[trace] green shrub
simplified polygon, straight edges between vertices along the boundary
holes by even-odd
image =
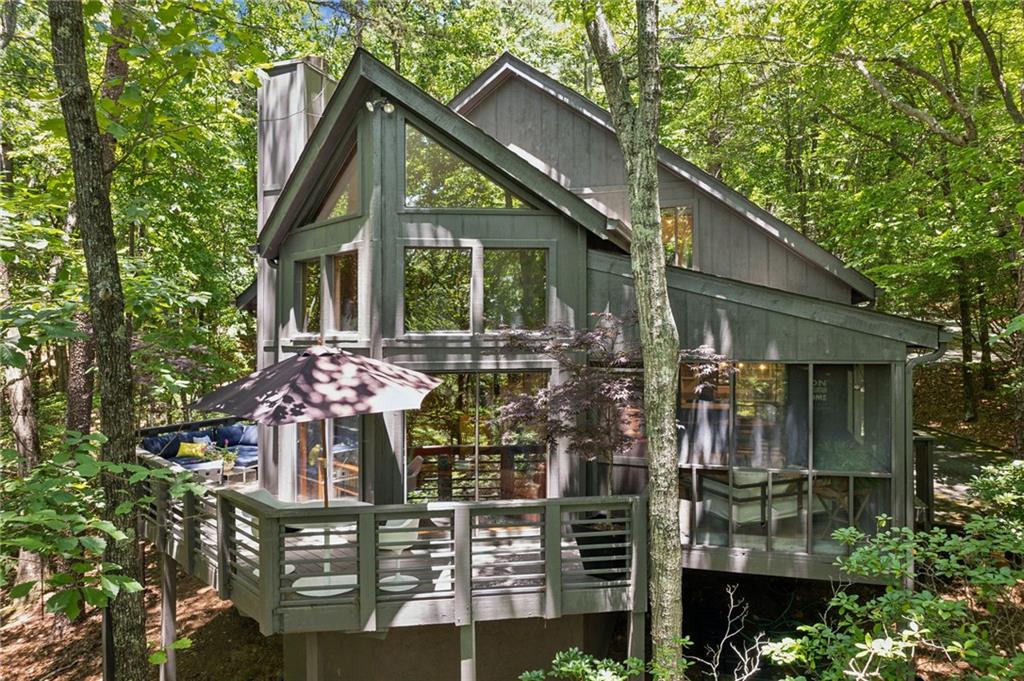
[[[1007,465],[983,467],[981,474],[972,478],[970,485],[970,495],[983,502],[995,513],[1003,517],[1019,522],[1024,523],[1024,461],[1018,460]]]
[[[963,534],[951,534],[941,529],[919,533],[907,528],[894,528],[869,538],[851,527],[834,533],[836,539],[856,547],[848,558],[839,561],[849,574],[882,580],[888,584],[881,596],[865,599],[843,587],[833,597],[823,621],[799,626],[799,635],[768,643],[763,651],[771,661],[788,669],[794,679],[835,681],[853,679],[888,679],[904,681],[913,669],[915,654],[932,654],[946,658],[964,670],[965,679],[1024,679],[1024,610],[1019,608],[1024,572],[1017,557],[1024,554],[1024,526],[1002,518],[974,518],[963,527]]]

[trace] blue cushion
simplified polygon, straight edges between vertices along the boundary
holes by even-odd
[[[212,461],[204,459],[197,459],[193,457],[184,457],[175,461],[177,463],[187,470],[212,470],[219,469],[223,464],[218,460]]]
[[[148,451],[164,458],[174,458],[178,453],[178,448],[182,440],[178,434],[163,434],[144,438],[143,443],[143,447]]]
[[[243,445],[256,446],[258,445],[258,428],[254,425],[248,425],[243,427],[243,433],[237,444]]]
[[[226,446],[231,447],[239,444],[244,432],[244,426],[235,424],[237,425],[233,425],[215,428],[213,441],[219,446]]]

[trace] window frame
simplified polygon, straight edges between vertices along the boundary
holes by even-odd
[[[402,254],[396,304],[396,337],[411,340],[448,338],[455,339],[481,338],[500,339],[505,331],[484,329],[484,251],[489,249],[496,250],[546,250],[545,322],[543,326],[548,326],[557,320],[556,300],[553,291],[554,264],[557,258],[557,241],[540,239],[526,240],[445,238],[433,239],[408,238],[398,241]],[[466,331],[443,331],[423,332],[406,330],[405,269],[405,250],[410,248],[466,248],[471,250],[470,293],[470,329]],[[528,332],[540,330],[523,330]]]
[[[666,211],[671,210],[675,212],[676,228],[676,235],[678,235],[678,223],[679,211],[682,209],[689,209],[691,220],[690,251],[689,265],[678,265],[666,262],[666,265],[683,269],[698,270],[697,263],[697,221],[698,213],[696,200],[680,200],[667,205],[659,206],[659,233],[661,214]],[[664,241],[662,245],[664,250]]]
[[[292,443],[292,454],[294,461],[294,468],[292,478],[293,492],[292,497],[297,502],[309,503],[316,500],[323,501],[319,496],[319,489],[314,499],[300,500],[299,494],[300,484],[299,453],[299,442],[301,429],[312,423],[319,424],[319,420],[292,424],[288,424]],[[362,415],[357,415],[357,459],[359,463],[358,486],[358,501],[363,502],[368,498],[367,484],[367,463],[365,459],[366,449],[364,445],[365,423]],[[329,480],[328,487],[332,494],[335,487],[335,477],[332,451],[328,461]],[[329,446],[333,447],[334,427],[334,422],[341,419],[327,418],[326,423]],[[330,500],[352,499],[349,497],[343,497],[331,496]],[[319,482],[322,488],[323,481]]]

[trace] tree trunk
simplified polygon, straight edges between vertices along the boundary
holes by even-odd
[[[978,286],[977,305],[978,325],[977,336],[981,354],[981,363],[980,368],[982,387],[984,391],[994,391],[996,386],[993,372],[990,330],[990,317],[988,309],[988,301],[987,290],[984,284]]]
[[[12,433],[18,458],[18,476],[25,477],[39,463],[40,455],[38,421],[30,359],[29,364],[25,369],[12,366],[5,367],[2,373],[5,400],[8,406]],[[42,572],[41,557],[36,553],[21,549],[18,554],[16,574],[16,582],[37,581],[41,578]],[[6,261],[0,258],[0,307],[6,307],[11,303],[9,272]]]
[[[75,312],[74,318],[76,330],[85,337],[71,341],[68,346],[67,395],[66,419],[65,423],[67,430],[87,434],[91,429],[94,383],[93,365],[95,356],[92,338],[92,331],[88,313],[85,309]]]
[[[104,142],[97,125],[94,100],[87,69],[82,4],[51,0],[48,4],[54,70],[60,91],[60,101],[70,147],[75,187],[76,210],[88,276],[90,315],[93,329],[101,400],[100,427],[107,440],[102,446],[101,458],[112,463],[134,462],[134,427],[130,354],[130,335],[125,316],[123,295],[109,195],[108,169],[104,162]],[[148,675],[144,621],[143,594],[122,591],[109,604],[116,678],[120,681],[144,681]],[[108,543],[103,559],[121,566],[125,574],[140,579],[134,513],[118,515],[112,511],[123,501],[134,501],[133,490],[116,477],[104,472],[102,480],[106,518],[129,537],[126,541]]]
[[[962,259],[958,259],[958,302],[962,352],[961,373],[963,386],[964,410],[964,421],[971,422],[977,420],[977,399],[974,388],[972,367],[973,357],[973,343],[970,290],[964,263]]]
[[[594,16],[587,22],[587,32],[600,70],[626,168],[632,235],[630,250],[637,305],[644,370],[644,403],[649,471],[650,602],[652,615],[651,637],[655,664],[665,670],[665,679],[681,679],[678,665],[681,659],[680,639],[682,628],[682,580],[675,406],[679,359],[678,333],[669,300],[660,227],[657,151],[661,87],[658,48],[658,0],[637,0],[637,91],[635,96],[625,73],[617,47],[601,8],[596,6]]]
[[[1014,374],[1012,378],[1015,389],[1015,411],[1014,448],[1017,457],[1024,457],[1024,331],[1018,331],[1013,343],[1014,353]],[[1016,309],[1016,315],[1024,317],[1024,213],[1017,215],[1018,235],[1018,242],[1016,256],[1017,292]],[[1020,147],[1019,166],[1024,177],[1024,140]],[[1021,108],[1024,108],[1024,82],[1020,87]],[[1024,196],[1024,178],[1019,187],[1019,194]]]
[[[0,375],[3,381],[4,396],[8,405],[12,431],[19,460],[18,473],[23,477],[39,462],[40,454],[37,409],[34,394],[34,383],[30,365],[22,369],[13,366],[5,367]],[[21,549],[18,555],[16,582],[40,580],[42,574],[41,557],[36,553]],[[14,190],[12,165],[7,141],[0,137],[0,191],[5,196],[10,196]],[[0,259],[0,308],[7,308],[11,303],[10,274],[6,260]],[[13,33],[17,7],[10,7],[10,19],[5,18],[5,26]]]

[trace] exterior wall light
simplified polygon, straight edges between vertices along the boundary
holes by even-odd
[[[391,114],[395,111],[395,107],[392,102],[384,98],[382,98],[375,100],[368,100],[365,105],[368,111],[372,112],[377,108],[378,104],[385,114]]]

